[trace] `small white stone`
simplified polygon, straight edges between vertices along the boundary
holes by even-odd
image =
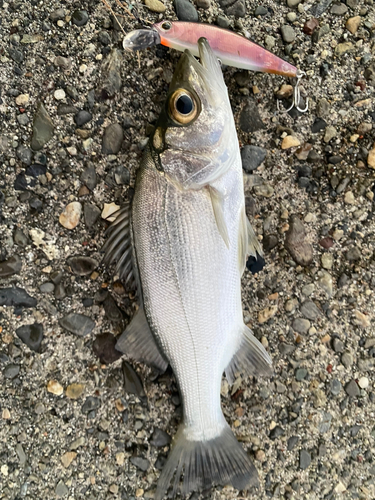
[[[81,73],[85,73],[87,69],[87,65],[85,64],[83,64],[79,66],[79,72]]]
[[[66,95],[64,90],[62,89],[58,89],[54,91],[54,96],[56,100],[62,100],[64,99]]]
[[[349,191],[345,193],[345,195],[344,200],[346,204],[353,204],[355,203],[355,199],[354,195],[352,191]]]
[[[361,389],[365,389],[368,388],[369,384],[369,379],[366,377],[362,377],[358,380],[358,384]]]
[[[288,135],[283,139],[281,146],[281,149],[285,150],[290,148],[300,146],[300,142],[298,138],[294,136]]]
[[[77,202],[72,202],[67,205],[64,210],[59,217],[59,221],[62,226],[68,229],[74,229],[78,225],[82,212],[82,207],[81,203]]]
[[[104,207],[101,216],[102,218],[111,222],[115,220],[115,217],[109,217],[113,214],[118,210],[120,209],[120,206],[119,206],[114,203],[109,203],[111,204],[104,204]]]
[[[62,27],[64,27],[64,23],[65,24],[63,20],[58,20],[57,22],[57,26]]]
[[[55,395],[59,395],[63,394],[63,388],[59,382],[55,380],[50,380],[47,385],[47,391]]]
[[[18,106],[24,106],[28,103],[29,99],[29,94],[20,94],[20,95],[16,97],[15,101]]]
[[[67,146],[67,150],[70,155],[73,156],[77,155],[77,151],[76,147],[72,146],[68,147]]]
[[[340,481],[336,486],[334,490],[337,493],[342,493],[346,491],[346,488],[344,484]]]

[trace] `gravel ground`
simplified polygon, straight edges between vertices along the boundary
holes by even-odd
[[[100,263],[105,226],[102,215],[132,195],[135,171],[167,90],[179,54],[157,46],[136,56],[121,51],[122,29],[101,2],[0,1],[0,159],[0,498],[9,500],[25,498],[114,499],[153,498],[157,478],[170,444],[180,419],[180,402],[173,373],[159,374],[142,365],[125,363],[114,350],[114,339],[129,321],[135,306],[133,291],[123,287]],[[226,418],[256,464],[262,482],[258,491],[239,492],[228,486],[203,493],[204,498],[375,499],[374,437],[375,281],[375,227],[373,216],[375,153],[374,145],[375,13],[373,0],[347,0],[346,4],[292,0],[273,2],[196,0],[195,7],[183,0],[161,2],[146,0],[150,8],[138,4],[139,16],[150,21],[191,17],[239,30],[307,72],[302,93],[309,96],[309,113],[277,113],[275,90],[285,97],[290,90],[282,77],[224,69],[243,152],[247,210],[265,250],[265,267],[256,274],[246,271],[243,280],[243,301],[245,320],[269,351],[274,361],[275,375],[271,380],[237,379],[232,389],[223,379],[222,402]],[[115,2],[112,6],[126,33],[138,24]]]

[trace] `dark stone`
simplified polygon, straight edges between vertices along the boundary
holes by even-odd
[[[142,402],[146,402],[147,400],[143,387],[142,382],[133,368],[127,361],[123,361],[122,368],[124,380],[124,389],[126,393],[131,394],[135,394]]]
[[[3,278],[11,276],[20,272],[22,267],[22,262],[21,258],[17,255],[14,255],[7,260],[2,262],[0,262],[0,278]]]
[[[255,102],[250,100],[241,111],[239,121],[240,127],[243,132],[252,133],[258,130],[264,129],[265,127],[261,119],[257,106]]]
[[[230,26],[230,21],[226,16],[220,15],[216,17],[216,24],[220,27],[226,29],[228,29]]]
[[[115,188],[120,185],[129,185],[130,181],[130,174],[129,170],[125,167],[121,165],[117,165],[110,170],[105,179],[106,184],[111,187]]]
[[[338,155],[333,155],[328,158],[328,163],[333,164],[338,164],[342,162],[342,157]]]
[[[303,450],[300,451],[300,455],[299,464],[301,470],[304,470],[308,468],[311,463],[312,457],[311,459],[311,454],[307,451],[303,449]]]
[[[24,307],[29,308],[37,306],[37,300],[29,295],[24,289],[17,287],[11,288],[0,288],[0,306],[7,306]]]
[[[360,260],[361,256],[361,253],[358,247],[354,247],[349,250],[348,251],[345,256],[347,261],[352,262],[354,262]]]
[[[295,372],[295,377],[297,381],[301,381],[305,379],[307,377],[308,373],[307,369],[303,368],[297,368]]]
[[[299,437],[297,436],[292,436],[288,439],[287,446],[288,450],[291,451],[293,450],[299,441]]]
[[[338,287],[338,288],[342,288],[346,285],[349,280],[349,278],[344,272],[339,278],[337,283]]]
[[[249,173],[257,169],[265,159],[267,154],[267,150],[257,146],[249,145],[245,145],[241,150],[242,166],[245,172]]]
[[[90,318],[84,315],[77,313],[71,313],[59,319],[60,326],[74,334],[82,337],[87,335],[93,330],[95,326],[95,322]]]
[[[35,323],[33,324],[26,325],[19,327],[16,331],[16,335],[32,350],[39,353],[44,333],[43,325],[39,323]]]
[[[275,234],[269,234],[265,236],[264,237],[262,243],[262,244],[264,251],[268,252],[270,251],[278,245],[278,236]]]
[[[25,146],[21,145],[19,145],[16,150],[16,154],[18,159],[23,163],[26,165],[30,165],[32,161],[32,153],[31,149]]]
[[[246,8],[244,0],[219,0],[219,4],[223,9],[226,14],[226,15],[231,16],[240,17],[244,17],[246,13]]]
[[[72,20],[73,24],[79,27],[83,26],[88,22],[89,16],[87,12],[88,11],[82,10],[76,10],[78,11],[74,11],[72,15]]]
[[[73,273],[79,276],[85,276],[89,275],[98,267],[99,263],[94,259],[90,257],[80,256],[74,256],[67,259],[67,264],[70,266]]]
[[[51,21],[56,22],[59,20],[61,20],[65,19],[65,9],[61,8],[59,8],[50,13],[50,17]]]
[[[342,341],[337,337],[335,337],[332,342],[332,345],[333,349],[336,353],[340,353],[344,352],[345,347]]]
[[[271,431],[269,435],[270,439],[274,440],[281,436],[282,436],[286,433],[285,432],[280,426],[275,426]]]
[[[85,110],[81,110],[77,112],[78,113],[74,116],[74,120],[77,126],[80,127],[86,124],[92,120],[92,114],[89,112]]]
[[[254,13],[255,16],[264,16],[268,14],[268,10],[265,6],[259,5],[261,6],[257,6]]]
[[[312,168],[308,165],[305,164],[299,167],[298,168],[298,176],[301,177],[307,178],[311,177],[312,172]]]
[[[121,357],[121,353],[115,349],[116,342],[116,338],[110,333],[105,333],[97,336],[93,344],[93,349],[95,353],[99,358],[101,363],[108,365],[116,361]]]
[[[85,223],[88,228],[92,228],[95,224],[100,216],[101,212],[99,208],[95,205],[86,203],[84,205],[84,217]]]
[[[308,299],[301,304],[300,310],[304,317],[308,319],[313,321],[317,319],[321,314],[320,310],[318,308],[313,301],[312,301]]]
[[[89,189],[92,191],[96,187],[97,183],[97,178],[96,171],[94,166],[89,166],[89,167],[85,169],[80,178],[81,180],[87,187]]]
[[[33,132],[31,140],[31,147],[34,151],[38,151],[52,138],[54,131],[54,126],[52,121],[43,103],[39,103],[34,117],[33,126]]]
[[[110,321],[116,324],[121,323],[123,320],[123,315],[121,311],[118,307],[115,301],[112,297],[112,296],[108,294],[103,303],[104,308],[106,316]]]
[[[150,465],[150,463],[147,459],[139,457],[131,457],[130,460],[131,463],[140,470],[144,472],[145,472],[149,469]]]
[[[312,18],[305,22],[303,29],[304,33],[311,36],[315,30],[319,25],[319,20],[315,18]]]
[[[330,392],[335,396],[339,394],[341,392],[342,386],[341,382],[337,379],[332,379],[330,383]]]
[[[111,43],[111,38],[108,32],[106,31],[101,31],[98,35],[98,41],[105,47],[110,45]]]
[[[7,379],[12,379],[16,378],[20,371],[20,366],[16,364],[10,364],[6,366],[3,372],[4,377]]]
[[[26,168],[25,173],[28,177],[29,176],[36,178],[41,175],[45,175],[47,171],[47,167],[45,165],[37,164],[33,164]]]
[[[103,137],[102,150],[103,154],[116,154],[120,151],[123,139],[123,131],[121,125],[116,123],[110,125],[105,129]]]
[[[57,110],[57,114],[60,115],[77,114],[78,110],[75,106],[63,103],[60,103],[58,106]]]
[[[246,266],[253,275],[260,272],[264,267],[265,265],[265,259],[257,253],[257,257],[251,256],[247,259]]]
[[[99,408],[100,406],[100,400],[96,397],[92,396],[88,396],[83,404],[81,409],[82,413],[88,414],[90,412]]]
[[[121,51],[117,49],[113,49],[110,54],[105,66],[103,73],[105,75],[105,79],[101,87],[101,95],[103,99],[113,98],[116,94],[121,88],[122,83],[121,76],[121,64],[123,56]]]
[[[319,118],[315,118],[314,122],[311,127],[311,129],[312,133],[316,133],[320,131],[325,129],[327,126],[327,125],[326,121],[321,118],[317,117]]]
[[[22,51],[14,48],[9,48],[9,50],[8,52],[10,57],[18,64],[22,63],[24,59],[24,55]]]
[[[345,387],[345,391],[349,397],[357,397],[360,395],[360,391],[359,387],[354,379],[353,379],[348,383],[347,383]]]
[[[150,440],[150,444],[153,446],[158,447],[163,447],[169,445],[171,441],[171,437],[164,431],[158,428],[155,428]]]
[[[197,22],[198,20],[198,14],[195,8],[189,1],[185,0],[174,0],[174,4],[177,16],[180,21]]]
[[[21,229],[17,228],[16,227],[13,237],[14,243],[19,246],[24,248],[25,247],[30,243],[29,238],[25,235]]]

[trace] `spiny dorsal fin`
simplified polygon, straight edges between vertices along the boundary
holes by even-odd
[[[247,256],[251,255],[257,258],[257,254],[262,256],[263,252],[261,246],[249,221],[246,215],[245,206],[244,206],[241,212],[241,217],[238,238],[239,238],[238,247],[238,258],[239,268],[242,275],[246,265]]]
[[[116,345],[116,349],[133,359],[154,366],[164,372],[168,365],[168,363],[161,354],[149,327],[147,319],[145,315],[143,307],[140,307],[130,323],[120,337]]]
[[[256,338],[248,327],[245,324],[241,325],[242,331],[242,339],[239,347],[225,371],[229,384],[233,384],[235,379],[235,373],[241,373],[258,377],[262,375],[269,376],[273,374],[272,361],[269,355],[261,343]]]
[[[110,215],[116,217],[115,219],[106,231],[108,238],[102,249],[105,253],[103,260],[105,264],[110,265],[116,262],[116,272],[122,281],[126,283],[130,282],[134,285],[134,276],[132,262],[132,248],[131,225],[131,205],[128,201],[123,207],[113,214]]]
[[[213,187],[209,185],[208,187],[211,198],[212,205],[215,218],[218,229],[220,233],[227,248],[229,248],[229,237],[223,210],[223,198],[221,194],[218,190]]]

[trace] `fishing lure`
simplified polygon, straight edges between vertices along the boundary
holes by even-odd
[[[299,107],[301,100],[299,85],[300,80],[305,73],[299,70],[293,65],[252,41],[232,31],[209,24],[178,21],[163,21],[154,25],[149,29],[142,29],[133,31],[126,35],[123,41],[123,47],[127,50],[141,50],[154,45],[159,44],[181,51],[188,49],[194,56],[198,56],[198,47],[197,42],[199,38],[203,37],[207,39],[214,53],[223,64],[241,69],[277,74],[287,77],[297,77],[297,83],[294,89],[292,106],[285,111],[289,111],[295,106],[301,113],[308,110],[308,101],[304,110]]]

